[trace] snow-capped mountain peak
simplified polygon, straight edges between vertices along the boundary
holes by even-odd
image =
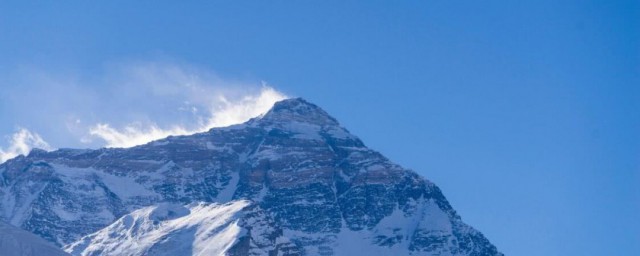
[[[146,248],[155,248],[165,241],[176,241],[173,237],[187,228],[221,230],[210,223],[218,211],[229,210],[228,221],[237,221],[237,227],[229,246],[216,247],[231,255],[261,255],[266,252],[283,255],[338,255],[353,254],[355,249],[374,255],[500,255],[496,248],[479,232],[464,223],[435,185],[412,171],[403,168],[366,146],[322,109],[300,98],[280,101],[263,116],[233,127],[215,128],[205,133],[171,137],[128,149],[66,150],[33,153],[26,157],[17,158],[0,165],[0,217],[68,249],[72,254],[85,255],[99,251],[106,255],[141,255],[139,248],[120,235],[124,233],[148,242]],[[192,248],[204,248],[215,242],[206,238],[219,234],[212,230],[209,236],[194,238]],[[119,242],[132,245],[113,251],[102,249]],[[140,225],[127,226],[127,219],[142,221]],[[162,230],[155,222],[172,228]],[[135,234],[131,233],[134,227],[140,228]]]
[[[320,125],[338,125],[337,121],[322,109],[314,104],[308,102],[301,98],[293,98],[277,102],[261,119],[265,122],[285,122],[283,123],[298,122]]]

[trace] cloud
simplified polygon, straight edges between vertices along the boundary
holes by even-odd
[[[219,100],[223,103],[218,108],[211,111],[211,117],[207,125],[203,128],[207,130],[214,127],[223,127],[244,122],[252,118],[265,113],[277,102],[287,98],[287,96],[268,86],[263,86],[259,94],[255,95],[247,95],[236,101],[231,101],[223,97]]]
[[[287,97],[271,87],[263,86],[262,90],[256,95],[247,95],[237,100],[231,101],[222,96],[219,97],[218,101],[211,101],[215,106],[210,109],[209,118],[205,124],[202,124],[195,128],[189,129],[182,126],[177,126],[167,129],[163,129],[154,124],[144,127],[138,124],[130,124],[119,130],[113,128],[108,124],[96,124],[90,128],[90,134],[100,138],[106,142],[106,147],[130,147],[143,144],[173,135],[187,135],[206,131],[214,127],[221,127],[241,123],[264,113],[270,109],[274,103]],[[197,107],[191,107],[192,113],[197,111]]]
[[[11,134],[13,126],[18,125],[37,131],[54,147],[88,148],[107,147],[129,147],[142,144],[172,135],[182,135],[205,131],[213,127],[219,127],[240,123],[266,112],[274,103],[288,96],[261,81],[251,78],[233,78],[223,77],[210,70],[189,64],[172,61],[126,61],[117,63],[110,63],[100,68],[81,69],[31,66],[0,74],[0,119],[0,123],[12,124],[12,127],[0,126],[0,134]]]
[[[90,135],[98,137],[106,142],[106,147],[130,147],[147,143],[151,141],[167,137],[171,135],[182,135],[189,134],[189,132],[180,127],[174,128],[176,129],[164,130],[159,128],[154,125],[149,127],[137,127],[132,125],[126,126],[123,129],[119,130],[113,128],[108,124],[98,124],[92,127],[89,130]]]
[[[50,150],[52,149],[47,142],[44,141],[39,134],[30,132],[29,130],[22,128],[15,133],[10,137],[9,141],[9,145],[7,149],[0,148],[0,163],[2,163],[17,156],[22,155],[26,155],[30,152],[32,148],[38,148],[46,150]]]

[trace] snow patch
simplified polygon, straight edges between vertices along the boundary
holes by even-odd
[[[209,203],[198,203],[185,206],[170,204],[161,204],[140,209],[124,216],[109,226],[93,234],[86,236],[64,248],[68,252],[74,255],[160,255],[223,255],[244,233],[243,229],[238,225],[238,216],[244,208],[250,205],[250,201],[240,200],[225,204]]]
[[[217,201],[222,202],[228,202],[232,200],[235,192],[240,179],[239,176],[238,172],[231,172],[231,178],[226,186],[221,190],[217,196]]]
[[[90,168],[76,168],[58,164],[51,164],[57,173],[66,177],[73,183],[81,182],[84,180],[90,179],[90,177],[97,177],[107,186],[109,190],[116,194],[119,198],[125,200],[134,197],[159,196],[158,194],[146,188],[130,177],[122,176],[118,176],[110,174]]]

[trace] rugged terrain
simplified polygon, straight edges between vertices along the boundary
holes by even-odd
[[[51,152],[36,150],[0,165],[0,217],[5,221],[29,231],[66,249],[75,255],[159,255],[163,252],[203,252],[236,255],[353,255],[366,253],[372,255],[502,255],[482,234],[464,223],[436,186],[412,171],[395,164],[377,152],[368,148],[319,107],[300,98],[280,101],[266,114],[241,124],[192,135],[171,137],[133,148],[87,150],[63,149]]]

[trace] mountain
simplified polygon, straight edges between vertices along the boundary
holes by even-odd
[[[6,223],[0,222],[0,253],[4,256],[39,256],[43,255],[52,256],[67,256],[69,255],[49,242],[35,235],[16,227],[10,225]]]
[[[125,244],[140,238],[148,249],[172,247],[164,244],[190,244],[193,251],[209,247],[213,236],[233,223],[240,230],[222,244],[234,244],[222,251],[227,255],[263,255],[265,251],[272,255],[338,255],[367,253],[371,255],[502,255],[482,234],[464,223],[447,201],[437,186],[410,170],[405,169],[365,146],[363,142],[344,128],[332,117],[315,105],[298,98],[277,102],[270,111],[245,123],[188,136],[175,136],[132,148],[87,150],[63,149],[51,152],[36,150],[0,165],[0,214],[2,219],[51,241],[77,255],[89,255],[104,249],[121,242]],[[184,227],[170,220],[155,220],[152,213],[165,208],[167,203],[182,217],[194,222]],[[110,255],[140,255],[141,249],[122,245]],[[209,223],[207,211],[215,212],[228,208],[228,215],[221,216],[221,224]],[[199,230],[215,230],[205,236],[192,236]],[[124,232],[135,230],[136,234],[118,238]],[[260,221],[245,216],[261,215]],[[144,223],[134,227],[126,224]]]

